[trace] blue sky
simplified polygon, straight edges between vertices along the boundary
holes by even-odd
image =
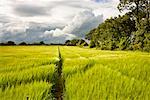
[[[18,43],[23,41],[28,42],[36,42],[43,41],[47,43],[62,43],[69,39],[78,38],[84,38],[85,34],[86,33],[93,28],[97,27],[97,26],[107,18],[109,18],[113,16],[116,16],[120,13],[117,9],[117,7],[119,0],[1,0],[0,3],[0,42],[5,42],[10,40],[14,41]]]
[[[94,0],[92,1],[99,2],[108,2],[108,0]]]

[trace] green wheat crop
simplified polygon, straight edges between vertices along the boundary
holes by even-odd
[[[61,54],[63,58],[63,79],[65,79],[64,100],[150,100],[150,53],[141,52],[137,51],[131,52],[133,51],[105,51],[93,49],[74,47],[60,46]],[[44,100],[49,95],[48,91],[50,91],[52,84],[51,79],[52,81],[52,76],[54,72],[55,64],[58,59],[58,53],[57,46],[1,46],[0,49],[0,100],[26,100],[28,96],[29,100]]]

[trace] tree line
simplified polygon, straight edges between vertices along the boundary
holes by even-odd
[[[96,28],[91,30],[86,36],[86,39],[90,40],[90,44],[88,45],[92,48],[95,47],[99,48],[103,50],[133,50],[150,51],[150,19],[149,15],[150,11],[150,1],[148,0],[120,0],[120,2],[118,6],[118,9],[121,11],[128,10],[129,12],[122,16],[118,15],[120,16],[112,18],[106,20]]]
[[[18,44],[17,44],[13,41],[6,41],[8,42],[0,43],[1,46],[7,46],[20,45],[47,45],[49,44],[45,44],[43,41],[39,42],[31,43],[21,42]]]
[[[4,43],[0,43],[0,46],[11,46],[15,45],[13,46],[18,45],[28,46],[37,45],[60,45],[73,46],[83,46],[81,47],[86,46],[88,46],[88,44],[85,40],[81,39],[74,39],[70,40],[66,40],[66,42],[61,44],[59,43],[50,43],[48,44],[43,42],[45,41],[43,41],[32,43],[21,42],[18,44],[17,44],[13,41],[9,41]]]

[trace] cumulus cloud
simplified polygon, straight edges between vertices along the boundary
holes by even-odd
[[[102,15],[96,16],[95,16],[93,12],[88,10],[89,11],[85,11],[81,12],[74,17],[72,21],[72,22],[65,26],[66,27],[62,30],[64,33],[68,33],[73,34],[79,37],[84,37],[86,32],[87,32],[91,29],[96,27],[103,21],[103,17]]]
[[[77,14],[69,24],[64,27],[65,28],[61,30],[59,29],[48,31],[47,31],[43,34],[46,34],[50,36],[52,36],[50,37],[55,39],[51,39],[58,43],[63,43],[67,40],[69,40],[75,38],[84,38],[85,34],[90,30],[93,28],[97,27],[103,20],[103,19],[102,15],[98,16],[95,16],[93,12],[88,10],[87,12],[87,10],[82,12],[81,12]],[[59,41],[55,41],[57,40],[59,40]],[[52,42],[54,41],[50,41]]]
[[[71,39],[76,38],[76,36],[72,34],[64,33],[62,30],[58,29],[54,29],[56,30],[46,31],[45,31],[43,36],[46,42],[49,43],[65,43],[66,40],[70,40]]]
[[[24,41],[29,43],[32,42],[38,42],[44,40],[44,34],[43,34],[44,32],[49,30],[53,30],[57,27],[58,27],[60,26],[55,26],[54,24],[54,26],[43,23],[38,23],[32,22],[28,23],[20,21],[16,22],[1,24],[0,27],[1,25],[0,30],[0,38],[1,42],[5,42],[11,40],[11,41],[15,41],[17,43]],[[61,25],[60,28],[62,28]]]
[[[47,10],[47,9],[41,6],[33,5],[31,5],[27,4],[29,5],[22,4],[21,5],[17,5],[14,9],[14,11],[17,15],[24,16],[28,16],[26,17],[30,16],[28,17],[37,16],[41,16],[48,15]]]
[[[67,40],[69,40],[75,38],[82,38],[84,37],[86,32],[87,32],[91,29],[98,26],[98,24],[102,22],[103,21],[102,16],[95,16],[93,12],[91,11],[81,11],[83,12],[78,13],[69,24],[67,24],[64,28],[60,29],[48,26],[48,25],[41,23],[43,24],[37,23],[29,23],[27,24],[22,22],[14,23],[5,24],[3,27],[1,31],[3,34],[0,35],[1,36],[0,38],[2,41],[6,41],[10,40],[14,41],[18,43],[22,41],[29,42],[27,43],[34,42],[38,42],[43,41],[47,43],[63,43]],[[14,25],[12,26],[11,24],[12,24]]]
[[[5,42],[10,40],[14,41],[18,43],[22,41],[29,42],[36,42],[43,41],[47,43],[64,43],[66,40],[76,38],[84,38],[85,34],[86,33],[93,28],[97,27],[101,22],[108,18],[112,16],[116,16],[120,13],[119,12],[116,7],[118,3],[119,0],[1,0],[0,5],[0,42]]]

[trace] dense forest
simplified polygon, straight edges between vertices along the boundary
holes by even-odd
[[[125,10],[128,10],[128,14],[127,12],[125,15],[112,18],[108,19],[96,28],[92,30],[86,35],[86,39],[90,40],[90,46],[91,48],[95,47],[99,48],[103,50],[133,50],[150,51],[150,16],[149,18],[150,10],[150,1],[148,0],[120,0],[120,2],[118,6],[118,10],[121,12]]]

